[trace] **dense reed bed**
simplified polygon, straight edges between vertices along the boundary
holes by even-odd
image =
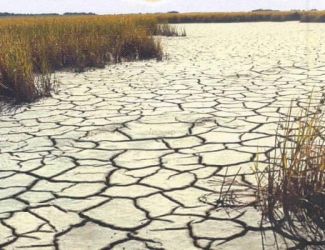
[[[258,188],[258,197],[264,216],[274,227],[276,231],[286,238],[294,241],[303,249],[308,245],[320,246],[325,246],[325,144],[324,109],[325,95],[323,95],[319,106],[313,109],[310,105],[298,115],[293,115],[291,108],[290,110],[287,119],[280,125],[276,139],[276,150],[275,155],[265,170],[261,172],[256,168]]]
[[[178,23],[211,23],[242,22],[274,21],[276,22],[287,21],[292,21],[315,22],[325,22],[325,11],[260,11],[256,12],[245,12],[221,13],[223,12],[215,13],[183,13],[179,14],[175,13],[163,14],[156,15],[159,21],[159,22]]]
[[[325,11],[318,11],[316,12],[305,12],[302,16],[301,14],[301,18],[300,21],[305,22],[325,22]]]
[[[77,71],[82,71],[89,67],[102,67],[106,64],[120,62],[124,60],[140,60],[153,58],[161,59],[163,54],[159,40],[152,35],[174,35],[176,31],[171,29],[166,25],[162,28],[157,22],[156,18],[147,16],[94,16],[84,17],[48,17],[0,19],[0,99],[7,98],[13,99],[17,102],[30,102],[41,96],[49,95],[53,85],[51,75],[55,70],[69,69]]]

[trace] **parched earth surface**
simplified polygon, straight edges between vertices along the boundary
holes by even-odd
[[[58,73],[59,91],[52,97],[0,115],[0,249],[62,249],[66,250],[101,249],[161,249],[174,250],[211,249],[262,249],[260,213],[251,206],[245,206],[254,200],[254,177],[252,167],[257,160],[261,166],[273,149],[275,131],[280,117],[285,115],[292,99],[294,108],[306,105],[311,91],[316,97],[325,90],[325,24],[284,23],[194,24],[185,25],[188,37],[161,39],[168,56],[161,62],[151,61],[118,64],[80,74]],[[273,233],[263,224],[265,249],[275,249]],[[233,184],[226,194],[233,192],[236,202],[219,192],[227,190],[233,179]],[[286,249],[285,242],[279,239],[279,248]],[[222,208],[232,204],[237,208]]]

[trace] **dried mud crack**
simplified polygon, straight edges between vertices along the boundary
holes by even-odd
[[[260,215],[254,208],[250,207],[229,210],[217,209],[217,193],[225,176],[231,178],[241,169],[240,183],[255,183],[251,167],[257,159],[262,165],[273,150],[275,130],[280,116],[285,114],[293,99],[295,107],[305,106],[312,91],[316,95],[325,91],[325,48],[324,41],[325,27],[321,24],[288,23],[218,24],[186,24],[187,38],[164,38],[163,43],[168,52],[168,58],[162,62],[151,61],[117,64],[106,68],[78,74],[58,73],[57,77],[61,83],[60,91],[53,97],[0,115],[0,249],[79,249],[176,249],[262,249],[260,230],[271,236],[264,249],[274,249],[272,233],[267,226],[260,228]],[[236,183],[233,187],[243,202],[251,202],[255,191]],[[285,242],[279,241],[280,247],[286,249]]]

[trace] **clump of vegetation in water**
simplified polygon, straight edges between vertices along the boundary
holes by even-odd
[[[162,29],[155,17],[132,15],[134,16],[94,16],[19,18],[0,19],[0,98],[10,98],[18,102],[30,102],[41,96],[49,96],[54,84],[50,74],[57,70],[67,69],[82,71],[89,67],[102,67],[106,64],[120,62],[125,60],[162,59],[163,53],[159,39],[154,38],[153,35],[164,35],[177,32],[166,24]]]

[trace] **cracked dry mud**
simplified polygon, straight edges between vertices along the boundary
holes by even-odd
[[[287,23],[195,24],[182,25],[187,29],[188,36],[184,38],[162,38],[169,57],[162,62],[152,61],[125,63],[79,74],[58,73],[57,77],[61,84],[60,91],[51,98],[0,115],[0,138],[1,142],[0,167],[0,249],[80,249],[165,249],[169,250],[216,249],[262,249],[259,229],[260,213],[251,207],[232,209],[218,209],[216,202],[222,181],[231,178],[241,168],[239,182],[230,188],[236,191],[240,201],[248,203],[253,200],[254,191],[245,185],[254,181],[251,168],[255,160],[263,162],[273,149],[275,131],[279,117],[285,115],[292,99],[296,108],[308,102],[307,97],[313,90],[315,95],[324,92],[325,56],[325,26],[320,24]],[[272,232],[266,230],[266,249],[274,249]],[[284,243],[280,241],[280,247],[285,248]]]

